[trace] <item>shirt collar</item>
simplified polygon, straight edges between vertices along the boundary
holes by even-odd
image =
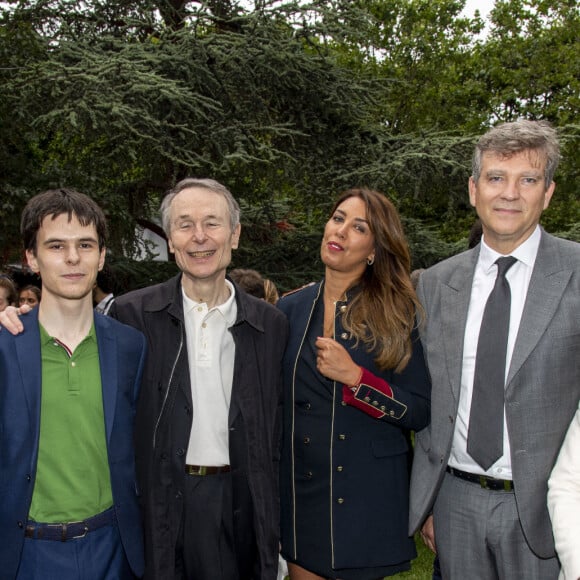
[[[39,321],[39,326],[41,342],[41,345],[53,344],[55,340],[44,328]],[[83,342],[87,340],[96,342],[97,338],[96,337],[96,332],[95,327],[94,320],[89,331],[85,338],[80,342]]]
[[[224,317],[228,324],[228,326],[232,326],[236,320],[237,311],[235,297],[235,289],[232,283],[227,279],[224,280],[230,292],[229,296],[225,302],[219,305],[214,306],[210,311],[217,311]],[[182,291],[184,311],[186,313],[190,312],[202,303],[197,302],[188,297],[182,286]]]
[[[105,307],[114,297],[113,293],[109,293],[97,304],[96,308],[103,307]]]
[[[525,241],[509,254],[529,267],[533,267],[538,251],[541,238],[541,229],[538,224],[533,233]],[[479,257],[479,264],[487,273],[495,263],[498,258],[502,257],[502,255],[489,247],[485,242],[484,236],[481,241],[481,245]]]

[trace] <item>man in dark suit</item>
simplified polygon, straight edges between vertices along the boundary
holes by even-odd
[[[29,580],[130,579],[143,574],[144,565],[142,532],[137,498],[133,442],[133,423],[146,349],[144,337],[140,332],[93,312],[92,290],[99,269],[104,265],[106,224],[102,211],[89,197],[72,190],[45,191],[29,201],[22,215],[22,232],[29,266],[42,277],[43,297],[40,306],[22,317],[24,333],[13,336],[5,330],[0,332],[0,559],[3,579]]]
[[[417,292],[427,314],[422,337],[432,382],[431,425],[417,435],[411,486],[410,532],[420,529],[427,544],[439,554],[443,576],[446,580],[523,578],[542,580],[557,579],[558,567],[546,501],[547,480],[580,396],[580,245],[550,236],[538,225],[542,211],[547,208],[555,188],[553,177],[560,156],[556,133],[546,122],[521,121],[496,126],[483,136],[476,147],[469,187],[470,202],[476,209],[483,228],[483,240],[477,247],[432,267],[422,274]],[[504,315],[487,316],[489,298],[489,302],[505,306]],[[494,383],[499,383],[498,394],[485,400]],[[492,330],[504,321],[504,331]]]
[[[229,190],[214,180],[185,178],[166,195],[161,208],[163,226],[181,272],[172,280],[116,298],[110,315],[145,332],[150,346],[137,416],[137,472],[142,485],[145,520],[146,578],[162,580],[192,578],[199,580],[265,580],[276,579],[279,543],[278,466],[281,410],[281,363],[286,342],[287,320],[275,307],[246,293],[226,278],[226,271],[240,236],[240,208]]]

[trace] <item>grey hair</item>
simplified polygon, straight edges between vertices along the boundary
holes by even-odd
[[[161,204],[160,211],[163,229],[166,235],[170,237],[171,228],[170,217],[170,209],[173,201],[177,194],[186,189],[193,188],[201,188],[209,190],[223,196],[227,204],[230,222],[232,232],[240,222],[240,207],[230,191],[223,185],[213,179],[195,178],[190,177],[180,181],[170,190],[166,194]]]
[[[492,128],[480,138],[475,148],[472,160],[472,177],[477,183],[481,173],[483,153],[492,152],[502,157],[508,158],[523,151],[531,150],[535,151],[545,159],[546,165],[544,178],[546,189],[550,186],[560,159],[560,149],[556,131],[548,121],[534,121],[522,119],[514,122],[503,123]]]

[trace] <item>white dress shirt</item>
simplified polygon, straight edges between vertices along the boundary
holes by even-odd
[[[487,246],[483,237],[474,276],[464,338],[460,397],[449,464],[452,467],[471,473],[488,475],[495,478],[511,480],[512,476],[509,437],[504,409],[503,446],[503,455],[486,471],[470,457],[467,451],[467,438],[469,426],[469,419],[473,388],[474,372],[478,338],[486,302],[494,286],[497,275],[497,266],[494,261],[503,256]],[[511,360],[531,277],[541,238],[541,230],[538,225],[533,234],[510,254],[518,260],[507,272],[506,278],[509,282],[511,293],[510,322],[506,358],[506,380],[508,375]]]
[[[105,315],[108,315],[110,309],[114,301],[114,296],[112,293],[108,293],[95,307],[95,311]]]
[[[576,412],[568,431],[549,481],[548,506],[552,523],[556,549],[562,566],[560,580],[580,580],[580,408]]]
[[[193,408],[192,428],[185,462],[190,465],[213,466],[230,465],[229,454],[228,420],[232,388],[235,348],[233,337],[229,329],[235,323],[237,312],[234,286],[226,279],[230,294],[227,301],[208,310],[207,303],[199,303],[192,300],[183,293],[184,314]]]

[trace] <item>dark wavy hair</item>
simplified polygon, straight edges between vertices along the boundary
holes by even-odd
[[[96,202],[86,195],[70,188],[63,188],[50,190],[37,194],[29,200],[23,211],[21,219],[21,232],[25,249],[36,253],[37,245],[37,235],[44,219],[49,216],[54,219],[63,214],[67,214],[70,222],[74,214],[82,226],[94,225],[97,233],[99,247],[99,251],[105,247],[107,235],[106,219],[103,212]]]

